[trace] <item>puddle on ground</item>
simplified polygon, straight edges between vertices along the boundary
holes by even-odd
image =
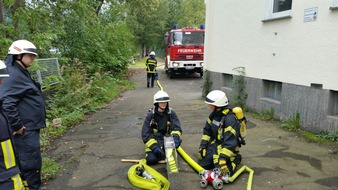
[[[329,187],[333,187],[332,188],[334,187],[334,189],[338,189],[338,175],[337,177],[325,178],[316,180],[315,182],[314,180],[315,183]]]
[[[285,147],[277,150],[273,150],[266,153],[261,157],[263,157],[278,158],[287,157],[297,160],[305,161],[309,163],[312,167],[316,168],[316,169],[321,171],[322,169],[322,162],[319,160],[315,158],[299,154],[285,151],[289,149],[289,147]]]

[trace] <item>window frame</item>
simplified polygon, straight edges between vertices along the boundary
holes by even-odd
[[[233,81],[233,77],[235,77],[231,74],[224,73],[222,74],[223,82],[223,86],[228,87],[226,88],[231,88],[231,90],[234,86]]]
[[[263,96],[264,98],[273,100],[277,101],[281,101],[282,93],[282,82],[273,81],[269,80],[263,80]]]
[[[332,0],[332,4],[330,8],[330,10],[333,10],[338,9],[338,0]]]
[[[336,117],[338,117],[338,91],[334,91],[330,90],[329,101],[328,110],[329,108],[328,113],[328,115]]]
[[[287,18],[291,18],[292,16],[292,4],[290,10],[282,11],[274,13],[273,10],[274,5],[275,1],[273,0],[265,0],[265,6],[264,19],[261,21],[264,22],[273,20],[277,20]]]

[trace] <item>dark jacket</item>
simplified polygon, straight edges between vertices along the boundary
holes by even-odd
[[[157,144],[162,147],[164,142],[163,143],[164,136],[168,135],[172,135],[177,134],[175,135],[181,136],[182,131],[180,122],[176,114],[173,110],[169,109],[166,110],[168,111],[162,112],[158,112],[157,109],[159,107],[155,107],[147,113],[147,115],[143,124],[142,131],[142,138],[143,142],[147,145],[148,148],[150,148],[156,144]],[[146,144],[149,142],[155,142],[153,143]],[[152,122],[150,121],[155,120]]]
[[[2,103],[0,100],[0,143],[4,146],[0,146],[0,183],[4,182],[4,181],[9,179],[13,176],[20,173],[20,172],[19,168],[17,164],[13,146],[12,137],[9,128],[9,124],[5,114],[4,113],[1,107]]]
[[[10,77],[3,79],[3,83],[0,87],[0,99],[3,100],[3,108],[10,122],[12,129],[15,131],[19,130],[22,126],[26,126],[26,130],[34,130],[44,128],[46,127],[46,122],[45,101],[39,84],[32,79],[28,71],[20,65],[14,61],[10,62],[6,62],[7,68],[9,72]]]
[[[203,135],[200,147],[204,148],[208,147],[209,143],[214,143],[218,146],[221,146],[220,157],[226,157],[225,160],[231,159],[226,155],[221,152],[231,152],[234,154],[238,153],[240,145],[239,139],[240,131],[240,125],[234,114],[229,107],[223,107],[221,110],[213,112],[210,114],[208,119],[203,130]]]

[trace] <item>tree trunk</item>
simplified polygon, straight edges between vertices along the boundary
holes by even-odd
[[[5,24],[5,20],[4,5],[4,0],[0,0],[0,24]]]
[[[22,0],[15,0],[13,7],[13,17],[16,13],[17,9],[18,9],[20,8],[22,4]],[[19,26],[19,21],[14,21],[13,19],[13,22],[15,30],[16,30],[18,31],[20,27]]]

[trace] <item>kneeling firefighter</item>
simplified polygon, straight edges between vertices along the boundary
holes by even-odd
[[[206,98],[205,102],[208,106],[211,111],[209,116],[203,129],[203,134],[199,150],[199,159],[198,163],[205,169],[208,170],[216,168],[219,168],[222,174],[231,176],[235,170],[237,165],[241,163],[241,156],[239,153],[239,149],[243,143],[241,141],[240,128],[240,124],[228,103],[227,95],[222,91],[218,90],[214,90],[209,93]]]
[[[152,165],[157,163],[165,158],[164,141],[164,136],[172,135],[175,143],[175,148],[179,148],[181,141],[180,137],[182,133],[181,125],[178,117],[174,111],[169,107],[169,103],[170,99],[168,94],[163,91],[158,91],[154,96],[154,108],[149,110],[143,124],[142,131],[142,139],[146,146],[145,150],[146,154],[146,160],[148,165]]]

